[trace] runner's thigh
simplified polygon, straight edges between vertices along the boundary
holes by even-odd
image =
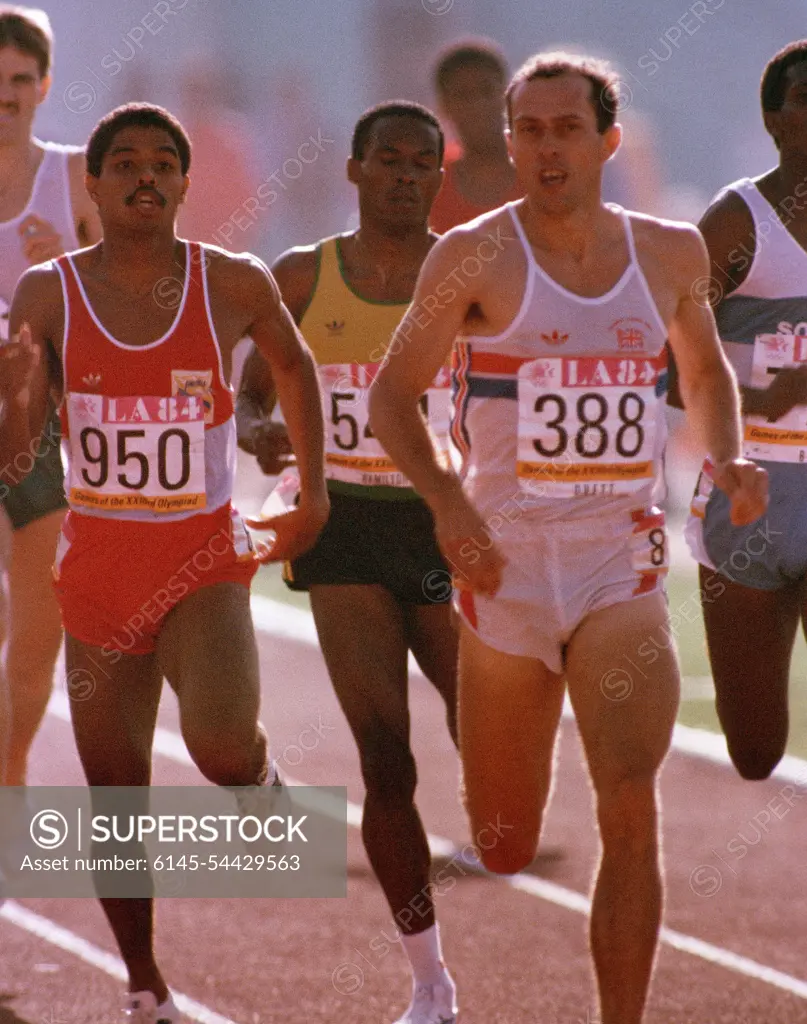
[[[669,748],[679,700],[680,680],[678,662],[664,593],[655,593],[644,597],[612,605],[589,615],[578,628],[567,646],[566,665],[569,692],[586,753],[595,788],[632,778],[653,778]]]
[[[65,642],[67,685],[73,728],[78,751],[89,785],[102,786],[140,786],[149,784],[151,768],[151,748],[162,686],[162,678],[153,655],[122,655],[85,644],[67,634]]]
[[[459,736],[463,768],[465,797],[474,837],[499,820],[506,829],[506,844],[513,859],[529,863],[534,854],[540,829],[542,813],[549,794],[554,746],[564,693],[564,678],[553,673],[538,659],[507,654],[486,646],[464,622],[460,628],[459,681]]]
[[[159,666],[177,694],[183,733],[187,742],[209,740],[214,736],[227,743],[243,741],[249,750],[254,743],[260,700],[259,660],[251,615],[249,589],[241,584],[222,582],[205,587],[187,596],[168,613],[157,641],[156,650]]]
[[[407,645],[403,610],[388,589],[378,585],[333,585],[317,584],[310,587],[311,602],[321,647],[334,689],[359,746],[366,742],[368,731],[382,729],[409,745],[409,712],[407,700]]]

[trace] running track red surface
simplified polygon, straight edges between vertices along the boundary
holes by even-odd
[[[722,965],[664,943],[661,947],[646,1024],[807,1024],[807,971],[804,960],[807,872],[804,850],[807,780],[743,783],[727,768],[675,751],[667,762],[662,781],[667,899],[665,918],[671,941],[701,940],[705,957],[724,956]],[[193,1000],[191,1020],[245,1024],[386,1024],[407,1006],[410,984],[403,954],[393,941],[386,955],[379,952],[394,933],[382,898],[369,870],[355,826],[349,830],[348,900],[160,900],[157,917],[157,950],[171,988]],[[597,854],[591,800],[573,724],[563,722],[556,786],[541,845],[547,853],[517,883],[474,875],[455,861],[448,871],[457,883],[437,901],[447,959],[458,983],[462,1024],[593,1024],[596,1020],[586,944],[586,922],[571,893],[586,895]],[[111,1024],[116,1020],[123,985],[115,978],[114,943],[94,901],[32,900],[7,903],[0,915],[0,1024]],[[264,697],[263,717],[286,773],[313,784],[347,784],[350,801],[360,804],[362,791],[355,750],[314,645],[260,633]],[[468,840],[466,821],[458,800],[457,760],[444,729],[440,703],[423,679],[415,676],[411,689],[414,743],[419,765],[418,802],[429,832],[461,848]],[[66,699],[62,683],[33,750],[32,784],[79,784],[83,782],[65,715]],[[155,754],[155,784],[199,783],[197,771],[176,759],[177,716],[173,697],[167,690],[160,716],[160,748],[176,755]]]

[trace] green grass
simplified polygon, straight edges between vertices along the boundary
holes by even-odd
[[[682,689],[682,701],[678,719],[683,724],[720,732],[709,679],[710,673],[698,593],[697,579],[691,572],[673,571],[668,578],[667,586],[671,618],[674,627],[684,681]],[[807,759],[807,647],[801,634],[797,639],[792,662],[790,696],[791,723],[788,752]],[[262,567],[256,577],[252,588],[256,593],[305,609],[309,608],[308,595],[290,591],[282,581],[279,566]]]

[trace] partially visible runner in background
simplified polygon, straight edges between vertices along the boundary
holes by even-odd
[[[52,32],[46,12],[3,4],[0,8],[0,343],[8,340],[9,308],[17,280],[28,267],[100,239],[98,215],[84,188],[84,155],[81,149],[41,141],[32,134],[37,107],[46,99],[51,83]],[[53,590],[52,571],[57,539],[66,510],[58,418],[53,411],[39,444],[20,452],[0,470],[0,528],[6,605],[0,623],[6,646],[0,659],[0,672],[5,674],[0,702],[0,783],[11,786],[24,786],[29,750],[51,694],[54,669],[62,638],[61,617]]]
[[[507,61],[497,44],[487,39],[469,39],[454,44],[439,55],[434,72],[434,85],[440,112],[453,128],[458,144],[447,150],[443,185],[432,207],[429,223],[436,232],[442,233],[523,195],[523,191],[517,186],[515,170],[508,156],[504,134],[504,96],[508,75]]]
[[[224,73],[215,56],[199,54],[185,62],[180,83],[181,101],[181,120],[193,142],[193,185],[179,214],[177,228],[178,236],[220,246],[232,252],[261,252],[258,242],[265,234],[269,214],[265,204],[259,201],[257,190],[261,180],[254,140],[255,130],[246,117],[228,107],[225,101]]]
[[[728,498],[712,482],[712,465],[707,462],[699,478],[687,528],[691,551],[700,564],[701,599],[718,714],[733,762],[744,779],[767,779],[785,753],[789,729],[788,689],[791,658],[796,632],[807,624],[807,452],[807,196],[807,40],[800,40],[778,52],[766,66],[761,85],[762,117],[779,153],[778,165],[756,179],[743,178],[723,188],[705,213],[700,225],[711,256],[711,277],[701,280],[701,301],[713,304],[721,340],[740,382],[744,421],[744,454],[766,466],[770,480],[770,510],[763,522],[741,527],[730,522]]]
[[[409,650],[445,702],[449,732],[456,743],[456,685],[457,639],[450,608],[451,576],[438,550],[430,510],[378,444],[368,426],[367,392],[394,332],[409,305],[420,266],[438,238],[428,227],[428,213],[442,179],[443,134],[434,114],[419,105],[396,102],[367,110],[355,127],[347,177],[358,188],[359,230],[290,250],[272,267],[285,303],[307,338],[318,364],[326,412],[326,470],[332,510],[327,525],[311,550],[285,567],[290,588],[308,591],[322,651],[333,686],[357,745],[366,792],[362,820],[362,836],[369,861],[385,895],[413,969],[414,989],[410,1006],[396,1024],[453,1024],[457,1012],[455,986],[444,962],[430,885],[430,854],[425,830],[415,803],[417,772],[411,745],[407,662]],[[271,372],[254,349],[247,358],[237,409],[239,443],[256,456],[265,472],[276,472],[285,456],[280,425],[269,422],[274,400]],[[445,365],[423,392],[428,417],[447,448],[449,367]]]

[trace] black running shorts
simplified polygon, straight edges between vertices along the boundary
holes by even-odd
[[[42,436],[38,448],[20,454],[15,463],[8,467],[10,478],[27,473],[19,482],[12,486],[0,483],[0,499],[14,529],[18,530],[32,522],[53,512],[68,508],[63,486],[64,477],[60,448],[60,436],[58,416],[54,414]]]
[[[419,497],[408,500],[377,500],[331,492],[331,514],[315,546],[303,556],[284,566],[284,579],[291,590],[306,591],[313,584],[337,585],[372,584],[384,586],[400,602],[423,605],[444,603],[451,599],[451,576],[435,542],[433,518],[427,505]]]

